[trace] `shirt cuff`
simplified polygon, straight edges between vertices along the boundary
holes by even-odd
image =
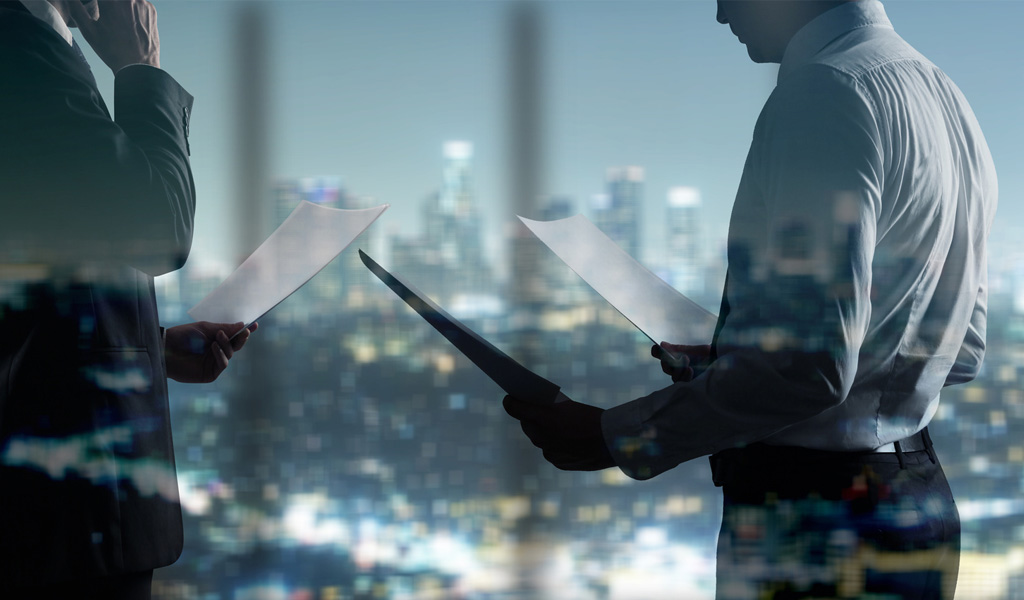
[[[159,71],[163,71],[162,67],[157,67],[144,63],[131,63],[123,66],[114,73],[115,78],[119,74],[125,69],[132,68],[138,68],[140,67],[144,69],[155,69]]]
[[[658,442],[656,429],[644,423],[639,405],[644,399],[640,398],[606,410],[602,415],[602,430],[605,442],[617,466],[628,476],[634,479],[643,480],[649,479],[677,465],[667,465]]]

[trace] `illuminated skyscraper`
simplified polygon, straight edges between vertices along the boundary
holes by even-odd
[[[340,178],[335,176],[326,176],[322,177],[305,177],[297,179],[289,179],[276,182],[274,189],[272,226],[277,228],[303,200],[331,208],[350,208],[346,202],[346,197]]]
[[[700,211],[701,201],[699,189],[691,187],[672,187],[667,194],[667,237],[666,244],[668,259],[667,269],[670,276],[670,283],[678,290],[689,295],[700,294],[704,292],[703,257],[700,235]]]
[[[428,198],[422,211],[425,230],[425,243],[422,259],[424,268],[433,274],[431,288],[424,291],[436,293],[445,298],[482,293],[489,288],[490,277],[488,268],[483,256],[480,229],[481,219],[474,201],[471,174],[473,147],[471,143],[463,141],[452,141],[444,144],[444,164],[442,185],[439,191]]]
[[[634,258],[641,261],[641,227],[644,173],[643,168],[635,166],[608,169],[606,181],[607,194],[596,196],[593,208],[595,224]]]

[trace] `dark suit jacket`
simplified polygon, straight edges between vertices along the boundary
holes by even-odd
[[[110,117],[87,66],[59,35],[16,3],[0,2],[0,597],[5,586],[42,583],[155,568],[174,562],[182,549],[182,528],[172,449],[163,348],[151,277],[181,267],[190,249],[194,209],[194,187],[188,160],[187,134],[192,98],[164,71],[144,66],[128,66],[115,76],[116,120]]]

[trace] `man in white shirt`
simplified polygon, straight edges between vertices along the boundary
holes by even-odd
[[[719,598],[770,598],[775,592],[852,597],[868,591],[915,598],[952,597],[958,566],[959,520],[925,427],[937,410],[941,387],[973,380],[984,356],[987,289],[986,241],[997,203],[997,178],[983,134],[965,98],[945,74],[896,35],[879,1],[719,0],[718,21],[731,27],[754,61],[780,63],[778,81],[757,122],[732,213],[728,249],[729,269],[716,333],[710,347],[680,347],[690,362],[674,369],[674,385],[606,411],[576,402],[541,407],[520,399],[506,398],[506,408],[555,466],[568,469],[599,469],[616,465],[633,478],[648,479],[693,458],[711,454],[713,476],[726,497],[719,547]]]

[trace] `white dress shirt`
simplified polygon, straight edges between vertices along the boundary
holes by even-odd
[[[754,442],[841,451],[874,450],[920,431],[935,414],[942,386],[971,380],[977,373],[985,350],[986,290],[986,240],[997,204],[997,178],[984,136],[967,101],[950,78],[895,34],[878,0],[860,0],[831,9],[804,26],[787,45],[776,86],[758,120],[732,212],[728,247],[729,269],[715,345],[718,360],[692,381],[678,383],[605,412],[602,423],[606,441],[622,470],[634,478],[649,478],[695,457]]]

